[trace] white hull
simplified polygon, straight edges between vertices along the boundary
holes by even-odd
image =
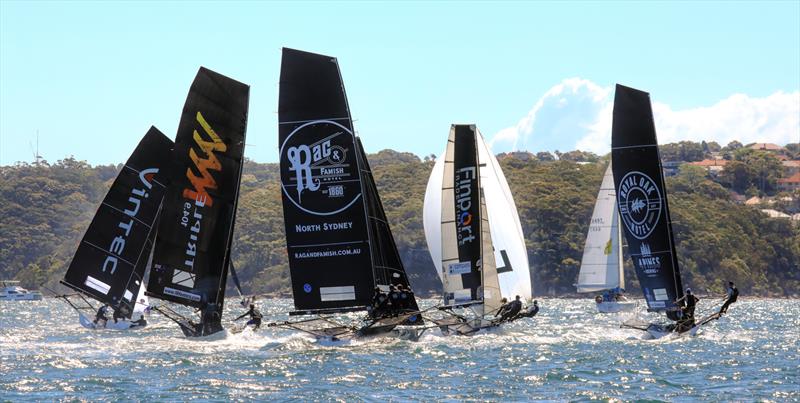
[[[88,329],[97,330],[101,330],[105,329],[112,330],[120,330],[137,329],[142,328],[145,326],[138,323],[132,322],[128,320],[119,320],[115,323],[113,319],[109,319],[105,324],[101,321],[96,324],[91,320],[84,315],[79,313],[79,321],[82,326]]]
[[[22,294],[0,295],[0,301],[33,301],[42,300],[42,295],[37,293],[33,293],[29,292],[30,293]]]
[[[598,312],[603,313],[609,313],[626,312],[633,311],[636,307],[636,303],[633,301],[605,301],[600,303],[596,303],[597,308]]]

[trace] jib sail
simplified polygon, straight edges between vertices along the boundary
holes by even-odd
[[[356,137],[356,143],[361,171],[361,178],[364,188],[365,204],[369,226],[370,246],[373,259],[375,278],[375,283],[379,285],[393,285],[410,286],[409,281],[387,219],[367,157],[362,145],[360,138]],[[409,304],[408,309],[415,311],[419,310],[416,301],[413,297]]]
[[[61,283],[120,310],[127,318],[131,315],[141,286],[152,247],[152,242],[156,232],[154,227],[165,191],[165,171],[171,157],[173,142],[152,126],[121,170],[99,208],[85,234]]]
[[[249,86],[201,67],[191,87],[184,107],[177,134],[171,172],[171,185],[165,197],[147,290],[150,296],[193,307],[216,310],[221,316],[228,269],[243,160],[249,98]]]
[[[337,60],[332,57],[284,48],[282,58],[279,103],[279,138],[282,196],[288,255],[296,313],[311,313],[326,310],[362,309],[371,303],[375,287],[408,283],[364,154],[355,135]]]
[[[612,134],[612,163],[619,215],[639,281],[650,311],[667,311],[672,320],[678,317],[673,314],[677,308],[674,301],[683,296],[681,281],[675,248],[661,162],[659,154],[649,94],[617,84],[614,104]]]

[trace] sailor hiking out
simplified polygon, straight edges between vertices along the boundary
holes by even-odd
[[[720,315],[726,313],[729,306],[733,303],[737,301],[739,294],[738,288],[734,284],[732,281],[729,281],[726,291],[727,292],[726,299],[721,308],[719,312]]]
[[[107,323],[108,319],[106,315],[109,308],[109,304],[103,304],[98,310],[96,314],[96,316],[93,322],[96,326],[100,320],[104,321],[103,322],[103,327]]]
[[[237,321],[249,315],[251,319],[247,322],[246,322],[245,326],[253,325],[254,330],[258,329],[261,325],[263,316],[258,309],[256,309],[254,304],[249,304],[249,310],[235,319]]]

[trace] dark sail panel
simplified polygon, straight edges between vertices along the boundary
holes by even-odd
[[[364,307],[370,303],[375,285],[359,163],[359,156],[343,85],[336,58],[284,48],[281,67],[279,105],[279,138],[283,209],[289,262],[295,306],[297,310],[307,311],[353,307]]]
[[[617,194],[618,209],[631,257],[650,311],[668,311],[668,316],[675,319],[675,300],[683,296],[680,274],[675,250],[665,186],[650,101],[648,93],[617,84],[614,103],[612,137],[612,166]]]
[[[470,267],[461,273],[462,287],[470,289],[472,301],[482,300],[482,295],[478,292],[482,284],[481,263],[481,249],[482,245],[481,232],[481,207],[479,162],[476,138],[475,127],[470,125],[454,125],[454,178],[453,183],[456,235],[459,262],[469,262]],[[451,264],[450,272],[454,270]]]
[[[360,138],[356,137],[356,143],[360,160],[361,176],[364,187],[364,193],[371,240],[370,245],[374,263],[375,283],[379,285],[398,285],[410,288],[410,284],[386,216],[369,163],[363,148]],[[412,298],[407,308],[414,311],[419,310],[416,298]],[[414,319],[421,322],[421,316]]]
[[[62,283],[111,306],[129,316],[132,310],[143,279],[155,231],[154,226],[165,191],[166,169],[171,157],[173,142],[152,126],[121,170],[99,208],[85,234],[66,273]]]
[[[221,315],[226,283],[243,160],[249,98],[249,86],[204,68],[200,68],[187,97],[177,134],[171,174],[171,185],[165,197],[148,285],[148,295],[193,307],[206,308],[205,312],[215,311]]]

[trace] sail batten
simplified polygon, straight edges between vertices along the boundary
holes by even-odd
[[[612,149],[613,171],[619,215],[639,282],[650,311],[666,311],[670,319],[676,319],[678,308],[674,301],[683,296],[683,292],[672,230],[663,172],[658,147],[649,94],[617,84],[614,104],[612,134]]]
[[[155,235],[154,227],[165,191],[164,180],[155,180],[164,176],[169,161],[173,142],[152,126],[140,142],[111,186],[87,230],[63,279],[62,283],[103,303],[107,303],[127,317],[133,312],[136,300],[134,296],[139,293],[150,253],[152,240]]]

